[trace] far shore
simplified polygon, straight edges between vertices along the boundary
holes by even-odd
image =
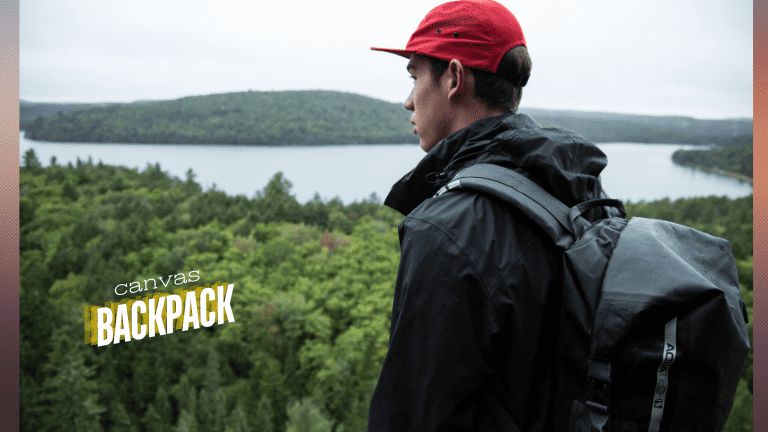
[[[753,178],[736,173],[726,171],[718,168],[708,167],[693,164],[689,163],[682,163],[681,165],[710,173],[731,177],[750,184],[753,185]]]

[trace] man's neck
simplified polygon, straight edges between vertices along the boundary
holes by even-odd
[[[455,112],[456,117],[453,120],[451,133],[458,131],[467,127],[479,120],[496,116],[508,113],[508,111],[496,108],[491,108],[482,103],[472,103],[458,106]]]

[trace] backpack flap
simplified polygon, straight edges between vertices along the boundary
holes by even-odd
[[[733,403],[737,384],[745,363],[749,345],[734,259],[727,241],[678,224],[635,217],[631,220],[623,231],[605,272],[601,296],[595,316],[590,358],[611,358],[613,366],[611,391],[614,397],[611,412],[621,420],[647,425],[649,431],[668,430],[721,430]]]

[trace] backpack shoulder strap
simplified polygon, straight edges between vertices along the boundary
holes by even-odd
[[[603,198],[586,201],[570,208],[528,178],[513,170],[490,164],[477,164],[461,170],[451,181],[437,192],[435,197],[452,190],[470,190],[493,196],[520,209],[547,233],[554,243],[564,249],[568,249],[591,224],[580,215],[593,207],[607,206],[609,215],[622,217],[627,216],[623,206],[619,200]]]
[[[569,247],[575,239],[573,227],[569,220],[569,208],[553,197],[539,186],[524,176],[514,171],[499,166],[487,164],[477,164],[462,170],[450,182],[437,192],[435,196],[439,196],[448,191],[457,190],[471,190],[493,196],[520,209],[536,223],[543,228],[556,244],[564,249]]]
[[[436,197],[450,190],[471,190],[493,196],[520,209],[538,225],[542,227],[557,245],[566,250],[575,240],[573,225],[570,221],[570,209],[534,182],[522,175],[512,170],[495,165],[485,164],[477,164],[462,170],[454,177],[452,181],[437,192]]]
[[[625,216],[626,214],[620,201],[613,199],[603,198],[587,201],[570,208],[528,178],[510,169],[490,164],[477,164],[462,170],[446,185],[437,192],[435,196],[439,196],[449,191],[469,190],[489,195],[514,206],[522,211],[546,232],[555,244],[563,249],[568,249],[586,230],[591,224],[580,215],[589,209],[600,206],[609,206],[614,209],[607,213],[612,216]],[[507,431],[518,432],[519,428],[515,424],[507,410],[490,394],[486,394],[485,398],[488,406]],[[588,403],[590,419],[597,431],[608,421],[607,407],[590,401]]]

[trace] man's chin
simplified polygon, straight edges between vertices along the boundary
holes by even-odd
[[[420,139],[420,146],[423,151],[428,152],[434,147],[435,143],[433,143],[425,142],[424,139]]]

